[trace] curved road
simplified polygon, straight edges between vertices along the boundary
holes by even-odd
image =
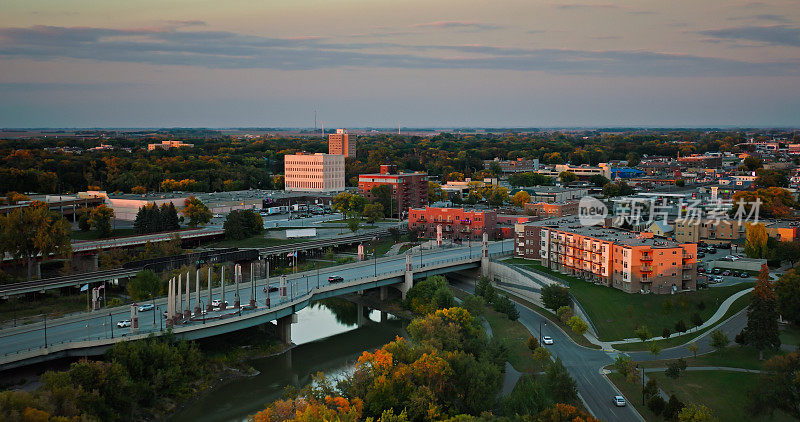
[[[613,363],[616,357],[621,354],[629,355],[636,361],[673,359],[693,355],[683,345],[663,350],[658,357],[646,352],[607,352],[597,349],[586,348],[573,342],[569,336],[544,317],[521,304],[517,303],[517,308],[520,312],[519,320],[531,334],[538,337],[540,324],[542,324],[542,334],[554,338],[554,344],[546,346],[554,357],[559,357],[577,384],[582,400],[595,417],[607,422],[618,421],[639,421],[643,420],[631,405],[624,407],[617,407],[612,404],[613,396],[621,394],[602,372],[603,367]],[[743,328],[746,323],[746,313],[742,311],[717,326],[731,338]],[[694,342],[699,346],[698,354],[711,352],[710,331]],[[463,290],[473,292],[474,284],[457,281],[453,285]],[[628,402],[635,398],[629,398]]]

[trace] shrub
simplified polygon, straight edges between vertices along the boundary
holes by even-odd
[[[683,333],[687,331],[687,328],[685,323],[681,318],[675,325],[675,331],[678,332]]]
[[[655,379],[652,379],[648,380],[644,388],[643,387],[643,391],[645,398],[649,398],[655,395],[658,395],[658,384],[656,380]]]
[[[556,314],[561,321],[566,323],[566,322],[569,318],[573,316],[573,314],[572,309],[568,306],[560,306],[556,312]]]
[[[541,296],[542,302],[546,308],[550,309],[555,312],[562,306],[569,306],[571,302],[571,299],[569,295],[569,289],[565,287],[555,284],[544,286],[541,290]]]
[[[664,411],[667,406],[667,402],[658,394],[657,394],[650,397],[647,401],[647,406],[653,413],[657,415],[661,415]]]
[[[691,317],[691,321],[693,325],[697,327],[703,324],[704,321],[698,312],[694,312]]]
[[[672,420],[676,419],[679,412],[683,409],[684,405],[674,394],[670,396],[669,400],[666,405],[662,414],[665,419]]]
[[[533,336],[530,336],[526,342],[526,345],[532,353],[535,350],[540,346],[537,338]]]
[[[665,327],[662,331],[662,337],[666,339],[670,337],[671,333],[671,331],[669,328]]]

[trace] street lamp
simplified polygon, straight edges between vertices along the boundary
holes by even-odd
[[[109,324],[111,328],[111,338],[114,339],[114,331],[113,326],[114,328],[113,322],[113,318],[111,313],[109,312],[108,316],[109,318]]]
[[[645,378],[644,371],[644,367],[641,368],[642,376],[642,404],[644,407],[645,403],[645,387],[644,376]],[[639,367],[639,366],[637,363],[636,366],[637,370]]]
[[[152,293],[150,293],[150,296],[152,300],[153,308],[153,328],[155,331],[156,323],[156,309],[154,297]]]
[[[46,321],[46,314],[43,314],[44,324],[44,347],[46,350],[47,346],[47,337],[46,328],[47,330]]]
[[[373,249],[374,265],[374,277],[377,277],[377,255],[374,247]]]
[[[547,325],[545,321],[540,320],[539,335],[540,337],[539,342],[541,346],[543,344],[543,340],[542,325],[546,326]]]

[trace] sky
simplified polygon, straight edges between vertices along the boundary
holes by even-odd
[[[795,0],[753,1],[727,0],[598,0],[423,0],[4,0],[0,17],[0,127],[313,127],[315,110],[326,127],[492,127],[679,126],[800,127],[800,4]]]

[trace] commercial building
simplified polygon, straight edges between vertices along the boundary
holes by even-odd
[[[194,144],[184,143],[181,141],[162,141],[161,143],[155,144],[148,144],[148,151],[152,151],[158,149],[167,150],[173,148],[190,147],[194,147]]]
[[[417,208],[410,208],[408,218],[409,229],[418,231],[420,236],[434,239],[437,235],[437,226],[441,225],[443,238],[452,240],[467,239],[478,240],[482,238],[483,233],[487,233],[491,239],[498,236],[496,212],[491,210],[467,210],[459,208],[437,208],[427,207],[423,209]]]
[[[578,214],[578,201],[573,200],[571,201],[553,203],[547,202],[535,202],[524,204],[524,211],[526,215],[538,217],[541,219],[547,218],[568,216]]]
[[[484,160],[484,169],[489,169],[492,167],[492,163],[496,163],[501,169],[503,173],[533,172],[539,169],[539,159],[526,160],[522,158],[519,158],[515,160],[500,160],[498,157],[493,160]]]
[[[368,199],[373,201],[372,189],[377,186],[387,185],[391,190],[391,196],[395,200],[396,204],[395,214],[403,210],[410,208],[420,208],[428,205],[428,178],[427,173],[421,172],[406,173],[402,172],[398,172],[395,165],[381,165],[379,174],[365,174],[359,175],[358,187],[362,195]]]
[[[597,167],[584,165],[578,166],[573,166],[566,164],[559,164],[549,169],[541,169],[536,172],[557,179],[562,172],[570,172],[576,175],[580,180],[585,180],[595,175],[600,175],[605,177],[610,180],[612,177],[612,169],[610,165],[606,163],[600,163]]]
[[[746,240],[747,223],[740,224],[737,219],[721,219],[702,217],[704,218],[680,218],[675,220],[675,239],[679,242],[697,242],[701,241],[711,244],[728,243]],[[794,241],[798,236],[798,222],[783,220],[760,220],[759,223],[764,225],[768,236],[780,241]]]
[[[320,192],[337,192],[345,190],[345,155],[335,154],[311,153],[298,153],[284,156],[285,170],[285,191]]]
[[[526,188],[523,189],[530,194],[530,202],[534,203],[538,202],[555,203],[564,203],[568,201],[579,200],[581,198],[589,195],[589,188],[567,188],[555,186],[536,186],[538,187]]]
[[[356,142],[355,137],[351,138],[345,129],[337,129],[335,134],[328,134],[329,154],[335,154],[342,155],[345,157],[356,157]]]
[[[663,294],[686,290],[696,290],[696,255],[697,245],[653,238],[651,233],[638,233],[606,227],[581,225],[577,215],[535,222],[516,226],[515,255],[522,258],[537,260],[550,269],[618,289],[630,293],[650,293]]]

